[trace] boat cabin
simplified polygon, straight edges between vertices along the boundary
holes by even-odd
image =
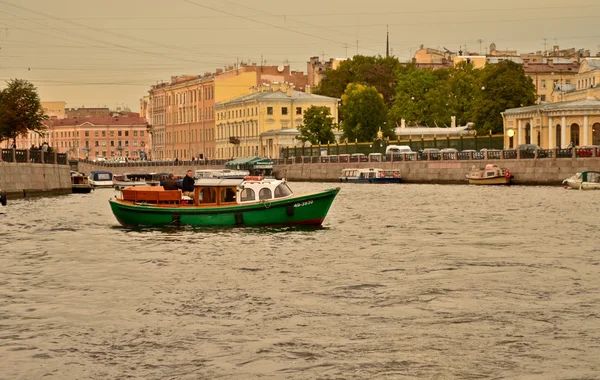
[[[122,189],[122,199],[137,204],[142,203],[168,207],[179,205],[183,207],[193,206],[198,207],[213,207],[254,203],[289,197],[293,195],[285,180],[267,180],[259,176],[247,176],[242,179],[203,178],[195,180],[195,187],[193,201],[189,202],[182,199],[182,192],[178,190],[166,190],[161,186],[148,186]]]

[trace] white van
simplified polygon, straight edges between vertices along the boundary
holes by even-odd
[[[410,147],[411,146],[403,145],[388,145],[386,149],[386,155],[393,154],[413,153],[413,152]]]

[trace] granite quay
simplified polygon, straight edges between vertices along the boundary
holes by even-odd
[[[564,179],[581,170],[591,170],[600,171],[600,161],[598,148],[574,148],[572,149],[556,149],[529,151],[506,150],[502,151],[447,153],[418,153],[382,156],[375,155],[333,156],[319,156],[283,159],[275,160],[274,172],[277,177],[295,181],[339,181],[339,174],[342,169],[351,167],[362,168],[376,167],[386,170],[399,172],[404,183],[437,183],[441,184],[466,183],[465,174],[474,167],[482,167],[488,164],[496,164],[509,169],[514,176],[513,183],[525,185],[560,185]]]
[[[72,192],[69,166],[67,164],[67,155],[54,152],[51,153],[35,150],[0,149],[0,190],[4,191],[9,199],[38,196],[67,194]]]

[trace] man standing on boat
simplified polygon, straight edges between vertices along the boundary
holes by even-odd
[[[183,180],[183,185],[182,187],[183,195],[192,198],[194,197],[194,185],[195,181],[194,177],[193,172],[192,170],[188,170]]]

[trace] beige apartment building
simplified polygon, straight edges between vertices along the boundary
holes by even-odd
[[[148,99],[148,111],[150,124],[152,125],[153,157],[158,160],[170,160],[174,159],[187,160],[194,158],[216,158],[215,143],[215,103],[238,97],[250,93],[250,89],[263,82],[268,83],[284,80],[296,81],[304,91],[309,79],[301,72],[291,71],[289,66],[268,66],[242,64],[238,69],[230,65],[226,70],[218,69],[213,73],[206,73],[200,76],[174,76],[169,83],[164,83],[150,87]]]
[[[330,108],[332,117],[337,124],[338,117],[338,105],[339,99],[296,91],[291,84],[283,83],[273,83],[269,85],[266,84],[254,89],[252,94],[222,102],[216,103],[216,157],[220,159],[260,156],[260,157],[279,158],[281,149],[299,143],[295,138],[298,134],[297,128],[303,124],[303,112],[311,106],[325,106]]]
[[[64,101],[42,101],[41,104],[45,115],[52,119],[53,118],[58,118],[60,119],[65,118],[66,102]]]

